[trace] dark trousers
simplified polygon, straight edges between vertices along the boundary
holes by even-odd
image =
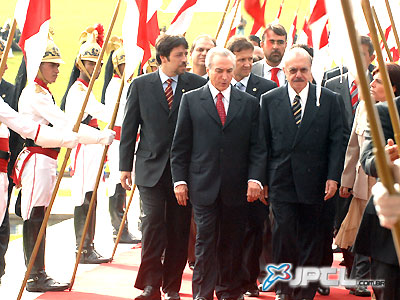
[[[324,202],[323,206],[321,222],[320,229],[320,234],[322,251],[322,255],[321,266],[328,267],[332,266],[333,260],[333,256],[332,245],[334,233],[335,214],[336,206],[337,206],[336,202],[341,200],[337,192],[334,197]]]
[[[374,287],[373,290],[375,294],[377,300],[396,300],[400,299],[400,267],[389,264],[373,259],[371,259],[371,278],[374,279],[385,280],[385,288],[380,288]]]
[[[173,190],[172,180],[169,165],[167,165],[161,178],[157,184],[153,187],[138,186],[142,203],[143,212],[142,223],[142,243],[141,262],[135,284],[135,287],[143,290],[146,286],[161,287],[164,292],[179,292],[181,284],[182,275],[187,261],[188,245],[188,239],[190,227],[191,209],[190,202],[186,207],[178,205]],[[165,250],[163,263],[160,259]]]
[[[321,264],[322,252],[319,235],[323,205],[323,202],[316,204],[304,204],[274,201],[272,204],[272,210],[274,218],[274,225],[272,230],[273,240],[273,259],[275,264],[287,263],[291,263],[293,267],[291,270],[294,275],[296,266],[317,266]],[[317,287],[317,283],[310,283],[308,287],[292,289],[287,282],[280,281],[276,284],[275,288],[277,293],[293,295],[295,299],[313,299],[315,295]]]
[[[203,206],[201,205],[193,205],[194,217],[197,227],[197,231],[195,251],[196,261],[192,281],[193,298],[199,297],[203,297],[208,300],[212,300],[214,289],[218,298],[238,298],[241,293],[242,276],[241,275],[242,250],[244,233],[246,220],[245,208],[245,204],[237,206],[228,206],[224,205],[219,196],[212,205]]]
[[[268,216],[269,208],[260,201],[254,201],[256,202],[246,204],[247,220],[243,246],[243,282],[242,287],[246,290],[253,288],[257,288],[257,279],[260,273],[260,268],[259,259],[263,249],[263,243],[264,223]]]
[[[13,188],[14,184],[12,182],[9,177],[8,196],[8,200],[6,212],[2,223],[0,227],[0,279],[5,272],[5,255],[8,248],[9,241],[10,235],[10,229],[9,214],[8,209]]]

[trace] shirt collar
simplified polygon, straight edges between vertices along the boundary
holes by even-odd
[[[248,82],[250,75],[250,73],[249,75],[241,79],[240,81],[245,87],[246,89],[247,87]],[[232,79],[231,84],[234,86],[237,82],[235,78],[233,76]]]
[[[298,94],[296,93],[292,87],[288,83],[288,90],[289,98],[292,104],[296,95],[299,95],[302,103],[305,103],[308,97],[309,87],[310,83],[308,83],[304,89]]]
[[[213,98],[214,99],[215,99],[220,91],[215,88],[211,83],[211,82],[208,83],[211,94]],[[231,85],[229,85],[229,86],[226,90],[222,91],[221,92],[224,98],[229,102],[230,98],[231,89]]]
[[[179,75],[176,75],[172,77],[167,76],[166,74],[162,72],[161,68],[157,69],[159,70],[159,74],[162,84],[164,84],[169,78],[173,79],[177,84],[178,80]]]
[[[263,62],[264,66],[266,72],[268,72],[273,68],[278,68],[282,70],[283,70],[283,64],[282,60],[281,62],[278,66],[274,67],[270,66],[266,61],[264,58]]]

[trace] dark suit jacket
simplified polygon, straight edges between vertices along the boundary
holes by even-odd
[[[14,93],[15,89],[14,85],[8,82],[3,79],[3,80],[0,81],[0,95],[7,104],[15,110],[16,110],[17,105],[15,105],[14,100]]]
[[[160,179],[169,159],[171,145],[175,129],[179,106],[181,99],[183,93],[194,89],[200,87],[206,83],[206,79],[192,73],[185,73],[179,76],[177,85],[171,110],[169,109],[158,71],[137,77],[131,84],[128,92],[126,108],[124,120],[122,126],[120,146],[120,162],[119,166],[121,171],[132,171],[134,152],[137,132],[140,124],[140,141],[136,152],[135,179],[135,184],[149,187],[153,187]]]
[[[380,226],[373,202],[372,196],[366,207],[354,247],[356,253],[360,253],[386,263],[398,266],[398,261],[393,242],[391,231],[385,228]],[[371,176],[378,177],[373,150],[373,143],[369,131],[367,131],[362,154],[360,160],[362,166],[366,173]],[[380,119],[384,135],[385,141],[390,138],[394,140],[394,135],[387,105],[387,101],[376,104],[376,106]],[[395,98],[397,108],[400,112],[400,97]]]
[[[316,106],[316,85],[310,84],[309,92],[303,117],[299,128],[296,126],[289,98],[287,85],[273,90],[262,96],[261,111],[267,149],[267,180],[271,202],[276,201],[295,202],[309,204],[315,204],[323,201],[326,180],[331,179],[340,182],[340,173],[343,165],[344,153],[343,142],[343,124],[340,114],[338,95],[322,87],[319,107]]]
[[[251,73],[247,84],[246,91],[246,92],[260,100],[262,94],[263,94],[268,91],[277,87],[277,85],[274,81],[270,80],[264,78]]]
[[[258,100],[254,97],[233,87],[231,89],[230,101],[225,126],[222,125],[208,85],[188,93],[183,96],[179,112],[177,125],[171,151],[171,166],[173,181],[187,181],[190,201],[196,205],[210,205],[216,200],[219,193],[224,204],[229,205],[241,205],[246,203],[247,183],[248,179],[254,179],[264,183],[265,155],[265,146],[260,134],[259,105]]]

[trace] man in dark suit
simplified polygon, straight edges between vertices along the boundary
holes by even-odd
[[[142,259],[136,280],[135,287],[145,291],[135,299],[148,300],[159,300],[161,296],[160,291],[160,285],[165,295],[165,299],[180,299],[179,293],[183,271],[186,264],[191,207],[179,206],[174,195],[170,167],[169,154],[176,123],[181,98],[183,93],[199,87],[205,84],[206,80],[194,74],[186,73],[188,43],[183,36],[162,35],[156,43],[156,57],[160,67],[158,71],[138,77],[132,83],[129,89],[125,115],[122,127],[120,146],[120,161],[121,183],[125,189],[130,189],[132,182],[132,170],[137,131],[140,124],[140,141],[136,152],[135,181],[140,193],[143,211],[142,228]],[[165,250],[164,261],[160,260]]]
[[[265,164],[265,147],[260,133],[259,104],[256,98],[231,86],[235,62],[235,56],[227,49],[216,47],[208,52],[206,60],[207,71],[210,80],[206,86],[184,95],[179,111],[178,120],[171,151],[171,166],[176,196],[180,205],[187,206],[189,198],[193,207],[195,220],[197,227],[196,252],[196,261],[193,274],[192,285],[194,299],[213,300],[214,288],[218,299],[242,299],[242,280],[241,276],[242,248],[246,218],[245,210],[246,200],[250,202],[256,201],[261,195]]]
[[[391,231],[384,227],[393,226],[394,221],[390,222],[389,219],[385,219],[389,214],[393,218],[398,211],[398,206],[394,205],[390,210],[386,209],[386,215],[379,217],[383,218],[384,228],[380,225],[376,210],[374,206],[374,200],[372,196],[366,207],[356,239],[354,246],[354,252],[371,258],[371,279],[381,279],[385,280],[385,288],[373,288],[377,300],[394,300],[400,298],[400,292],[399,288],[400,280],[400,269]],[[369,132],[367,132],[361,157],[360,162],[367,175],[378,177],[378,173],[376,167],[373,142]],[[387,104],[387,102],[380,102],[376,106],[381,122],[385,140],[391,139],[394,140],[394,134]],[[400,110],[400,96],[394,100],[399,112]],[[381,189],[385,190],[382,186],[373,192],[379,195],[382,194]],[[378,204],[384,204],[382,199],[378,196]]]
[[[273,250],[274,264],[291,263],[294,267],[301,266],[319,266],[321,255],[318,234],[324,202],[335,195],[340,177],[340,172],[343,161],[343,124],[340,114],[339,96],[322,87],[320,98],[316,98],[316,86],[310,83],[312,59],[303,48],[294,48],[289,50],[284,65],[284,70],[289,83],[284,86],[273,90],[262,96],[261,112],[267,149],[267,185],[263,190],[269,197],[274,218],[273,235]],[[317,288],[315,283],[306,288],[299,288],[295,290],[288,286],[287,282],[278,282],[276,286],[277,299],[313,299]]]
[[[260,273],[260,268],[259,259],[263,248],[263,237],[264,225],[265,221],[269,238],[271,230],[268,216],[269,214],[269,205],[265,205],[259,201],[246,204],[247,220],[243,251],[243,290],[246,296],[258,297],[259,293],[257,283],[257,279]],[[229,41],[226,48],[231,51],[236,56],[236,64],[231,84],[240,90],[244,91],[251,95],[256,97],[260,101],[261,95],[270,90],[277,87],[276,83],[270,80],[263,78],[251,73],[252,61],[254,46],[248,39],[242,36],[234,36]],[[264,242],[269,250],[267,254],[271,255],[271,239],[266,239]]]

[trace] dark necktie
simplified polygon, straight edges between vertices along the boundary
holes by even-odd
[[[300,100],[301,99],[300,96],[296,95],[293,102],[292,107],[292,109],[296,125],[299,127],[301,122],[301,109],[302,111]]]
[[[351,85],[350,90],[351,99],[352,111],[353,115],[354,115],[359,101],[358,94],[358,88],[355,80],[354,80]]]
[[[173,94],[172,85],[171,85],[173,80],[169,78],[166,82],[167,82],[168,86],[166,87],[165,92],[166,97],[169,109],[171,109],[173,101],[174,96]]]
[[[277,76],[278,71],[279,73],[280,68],[275,67],[271,69],[271,80],[275,82],[279,88],[279,86],[280,86],[278,77]]]
[[[221,92],[217,94],[217,99],[216,106],[218,113],[219,116],[221,120],[222,125],[226,124],[225,123],[226,118],[226,114],[224,105],[223,100],[222,102],[223,96]]]

